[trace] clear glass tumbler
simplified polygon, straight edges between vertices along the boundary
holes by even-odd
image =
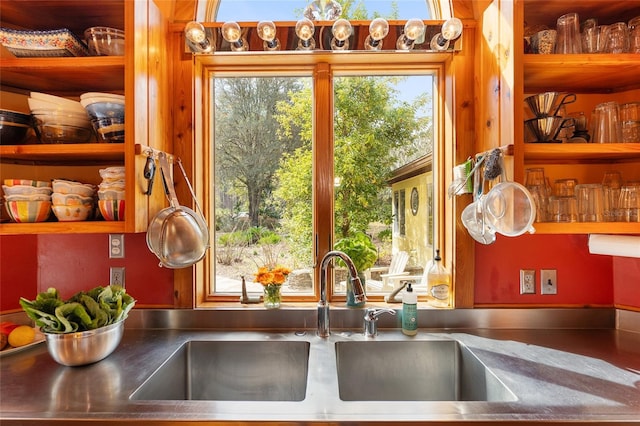
[[[559,17],[557,20],[556,30],[557,32],[555,53],[560,54],[573,54],[582,53],[582,44],[580,30],[580,22],[578,13],[569,13]]]
[[[575,187],[578,206],[578,222],[602,222],[604,219],[604,197],[603,186],[600,184],[580,184]]]

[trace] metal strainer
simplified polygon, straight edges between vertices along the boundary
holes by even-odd
[[[165,154],[161,152],[158,156],[163,177],[168,195],[170,206],[160,211],[150,222],[147,231],[146,237],[148,248],[160,259],[160,265],[173,269],[184,268],[195,264],[204,257],[209,246],[209,232],[192,188],[183,169],[183,174],[198,209],[198,213],[189,208],[179,204],[171,176],[169,165]]]

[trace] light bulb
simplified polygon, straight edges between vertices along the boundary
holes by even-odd
[[[387,35],[389,31],[389,26],[387,21],[383,18],[376,18],[370,23],[369,28],[369,34],[365,41],[365,50],[381,50],[383,45],[382,41]]]
[[[257,25],[257,31],[258,35],[263,41],[263,46],[264,50],[280,50],[280,43],[276,36],[276,25],[271,21],[260,21]]]
[[[331,46],[332,50],[349,50],[349,38],[352,33],[352,25],[348,20],[344,19],[339,19],[332,25],[332,31],[333,37],[331,42]]]
[[[423,21],[419,19],[411,19],[406,22],[404,28],[404,32],[398,39],[395,47],[399,50],[411,50],[413,47],[416,40],[423,36],[425,28]]]
[[[221,31],[224,40],[230,43],[231,50],[236,51],[244,51],[248,50],[248,45],[246,41],[242,37],[242,32],[240,27],[238,23],[234,21],[228,21],[223,24]]]
[[[444,22],[441,29],[441,32],[437,34],[431,39],[430,44],[431,50],[440,51],[448,50],[451,41],[457,39],[462,34],[463,24],[461,20],[454,17]]]
[[[315,27],[312,21],[306,18],[303,18],[296,23],[295,32],[299,39],[298,45],[298,49],[303,50],[313,50],[315,47],[315,41],[313,37],[315,31]]]
[[[198,22],[192,21],[186,24],[184,32],[187,39],[200,52],[207,52],[212,50],[212,47],[206,33],[204,26]]]
[[[461,20],[455,17],[446,21],[442,26],[441,33],[444,38],[450,41],[457,39],[462,33],[463,28],[463,24]]]
[[[342,6],[337,1],[331,0],[330,1],[324,0],[315,0],[308,5],[305,9],[303,15],[306,18],[313,21],[330,20],[335,20],[339,18],[342,12]]]

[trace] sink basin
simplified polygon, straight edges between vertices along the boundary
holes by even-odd
[[[440,340],[436,341],[352,341],[336,343],[337,369],[340,399],[346,401],[515,401],[516,397],[468,348],[453,340]]]
[[[266,341],[190,341],[184,344],[165,361],[132,395],[131,400],[183,400],[256,401],[300,401],[305,398],[307,381],[309,350],[310,342]]]

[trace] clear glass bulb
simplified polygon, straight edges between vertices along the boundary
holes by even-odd
[[[430,50],[443,51],[448,49],[451,41],[457,39],[462,34],[463,24],[461,20],[454,17],[444,22],[441,29],[441,32],[435,35],[430,42]]]
[[[202,43],[206,38],[206,33],[203,25],[198,22],[192,21],[187,23],[184,30],[186,38],[192,42],[198,44]]]
[[[463,24],[461,20],[457,18],[453,17],[445,22],[442,26],[441,33],[444,38],[450,41],[458,38],[462,34],[463,28]]]
[[[315,0],[308,5],[305,9],[303,15],[306,18],[314,21],[329,20],[334,20],[339,18],[342,13],[342,6],[337,1],[331,0]]]
[[[207,36],[206,31],[203,25],[198,22],[192,21],[186,24],[184,32],[187,39],[192,45],[191,47],[192,51],[196,49],[200,52],[208,52],[212,50],[212,46]]]
[[[422,20],[414,18],[407,21],[404,27],[404,32],[398,39],[396,43],[396,48],[399,50],[411,50],[413,47],[416,40],[423,36],[425,28],[425,26]]]
[[[234,43],[240,40],[241,34],[241,29],[238,23],[233,21],[228,21],[223,24],[222,29],[222,35],[225,40],[230,43]]]
[[[349,50],[349,38],[352,33],[352,25],[348,20],[344,19],[339,19],[333,24],[332,28],[333,40],[332,38],[331,46],[332,50]]]
[[[387,21],[383,18],[376,18],[370,23],[369,28],[369,34],[365,41],[365,50],[378,50],[382,49],[382,41],[387,35],[389,31],[389,25]]]
[[[276,39],[276,25],[271,21],[260,21],[257,25],[257,32],[259,37],[263,40],[263,44],[264,50],[280,50],[280,43],[278,39]]]
[[[238,23],[234,21],[227,21],[222,25],[221,31],[223,38],[228,42],[229,42],[233,51],[246,51],[248,48],[246,41],[242,37],[242,32],[240,27]]]
[[[406,22],[404,29],[404,32],[407,38],[413,41],[417,40],[423,35],[425,28],[423,21],[419,19],[411,19]]]
[[[296,23],[295,32],[299,39],[298,49],[307,50],[311,50],[315,48],[315,41],[313,37],[315,31],[315,27],[312,21],[306,18],[303,18]]]

